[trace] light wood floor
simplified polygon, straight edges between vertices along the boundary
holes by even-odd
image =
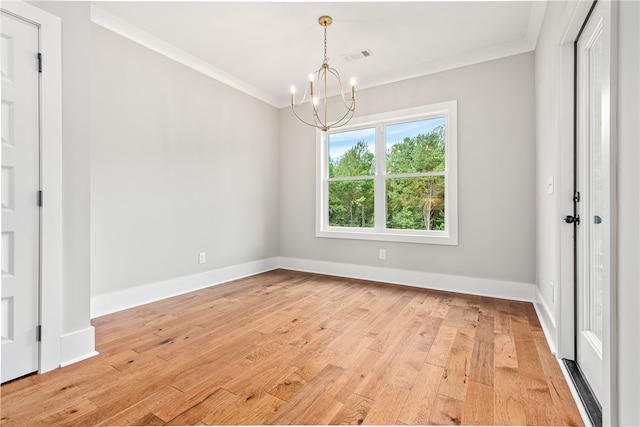
[[[343,424],[582,425],[581,418],[556,360],[548,348],[532,305],[526,303],[279,270],[95,319],[98,356],[43,375],[33,375],[2,386],[1,425],[57,425]]]

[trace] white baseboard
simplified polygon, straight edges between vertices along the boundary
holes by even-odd
[[[95,350],[95,330],[93,326],[91,326],[82,330],[60,336],[60,366],[63,367],[94,356],[98,354]]]
[[[249,276],[278,268],[278,258],[269,258],[257,261],[223,268],[192,275],[139,286],[110,293],[91,296],[91,317],[93,318],[164,299]]]
[[[536,289],[537,297],[534,303],[534,307],[540,322],[548,344],[552,353],[557,356],[557,342],[556,344],[557,331],[555,317],[553,313],[549,308],[538,289]]]
[[[266,259],[205,272],[197,274],[139,286],[107,294],[96,295],[91,298],[91,317],[93,318],[197,290],[227,282],[278,268],[383,282],[425,288],[537,303],[537,288],[534,284],[440,274],[416,271],[303,259],[283,257]]]
[[[440,274],[407,270],[392,269],[372,266],[348,264],[332,262],[280,257],[278,263],[279,267],[286,269],[345,277],[376,281],[432,289],[442,290],[484,296],[531,302],[535,302],[537,288],[534,284]]]

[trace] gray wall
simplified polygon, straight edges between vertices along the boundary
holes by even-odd
[[[90,6],[88,2],[62,2],[29,2],[35,6],[61,18],[62,24],[62,171],[63,244],[62,265],[63,272],[62,299],[62,334],[68,334],[82,330],[90,326],[90,219],[90,110],[89,91],[91,72]],[[46,73],[46,58],[43,58],[43,67]]]
[[[361,116],[452,100],[458,100],[459,246],[449,246],[315,238],[315,134],[313,129],[298,122],[288,108],[280,110],[280,255],[286,257],[357,264],[526,283],[535,283],[535,204],[534,189],[535,167],[534,57],[532,52],[357,92],[357,115]],[[378,260],[378,248],[385,248],[388,254],[385,261]]]
[[[278,191],[277,182],[278,160],[278,113],[276,109],[93,24],[92,28],[91,135],[91,236],[92,296],[271,257],[278,255]],[[207,252],[207,264],[198,265],[198,252]]]

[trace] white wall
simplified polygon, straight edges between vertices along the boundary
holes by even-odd
[[[289,109],[280,110],[280,255],[284,257],[370,266],[532,284],[535,279],[535,201],[534,192],[535,154],[533,53],[527,53],[357,92],[357,115],[361,116],[452,100],[458,100],[459,212],[459,246],[448,246],[315,238],[315,130],[298,122]],[[384,262],[378,259],[378,248],[386,248],[387,258]]]
[[[619,424],[627,426],[640,426],[640,251],[640,53],[640,1],[620,1],[619,6],[618,138],[618,264],[617,268],[618,286],[617,304],[618,336],[618,398]]]
[[[573,358],[573,343],[566,351],[557,340],[557,329],[563,325],[562,319],[556,319],[561,298],[573,299],[573,258],[571,252],[568,260],[561,246],[561,237],[572,239],[573,227],[564,223],[562,217],[573,213],[573,133],[562,134],[561,120],[572,122],[573,117],[562,117],[561,112],[563,107],[562,96],[572,97],[573,89],[572,83],[567,87],[563,78],[567,72],[571,80],[573,75],[572,64],[563,63],[560,42],[566,29],[564,28],[567,12],[573,9],[567,2],[548,2],[535,54],[536,104],[536,204],[537,217],[536,252],[536,279],[540,301],[543,307],[539,312],[542,316],[553,349],[560,344],[563,357]],[[553,194],[548,193],[550,179],[553,183]],[[561,275],[562,269],[570,269],[569,274]],[[569,110],[573,110],[571,100]],[[569,123],[568,130],[573,128]],[[573,51],[570,44],[571,56]]]
[[[276,109],[100,27],[92,25],[91,132],[91,289],[93,298],[142,286],[146,292],[155,293],[154,284],[277,256],[278,246],[278,192],[277,181],[278,159],[278,113]],[[198,264],[199,252],[206,252],[207,264]]]
[[[617,207],[618,212],[616,283],[617,312],[611,315],[618,328],[618,336],[613,338],[617,359],[613,361],[616,388],[612,394],[618,398],[614,403],[619,425],[640,426],[640,335],[640,310],[640,292],[638,288],[640,281],[640,227],[638,223],[640,216],[640,148],[638,142],[640,138],[639,120],[640,114],[640,2],[623,0],[618,3],[618,107]],[[564,135],[558,132],[559,119],[563,118],[562,111],[568,99],[571,104],[572,88],[561,86],[570,65],[563,60],[563,49],[572,49],[571,45],[561,47],[560,42],[571,13],[577,5],[573,2],[549,2],[536,51],[536,126],[537,174],[536,183],[538,226],[537,247],[537,281],[541,297],[549,310],[548,317],[553,318],[557,313],[558,328],[562,327],[562,317],[572,317],[572,310],[567,314],[566,303],[558,299],[568,287],[573,287],[573,280],[564,280],[563,270],[572,269],[572,255],[566,253],[570,248],[565,244],[567,229],[561,221],[562,215],[571,213],[571,180],[572,167],[566,149],[572,145],[572,135]],[[571,338],[557,343],[558,336],[563,337],[562,331],[553,330],[550,337],[561,348],[572,347]],[[551,175],[556,177],[556,193],[551,196],[546,194],[547,177]],[[555,303],[549,285],[553,280],[557,285]],[[561,357],[567,357],[565,350],[561,350]]]

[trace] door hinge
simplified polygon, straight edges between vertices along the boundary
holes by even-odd
[[[573,198],[573,202],[576,203],[580,202],[580,193],[576,191],[574,194]]]
[[[42,55],[39,51],[37,54],[38,68],[38,72],[41,73],[42,73]]]
[[[40,325],[39,324],[36,328],[36,340],[37,342],[41,342],[42,334],[42,326]]]
[[[44,191],[40,190],[38,192],[38,200],[37,202],[39,207],[42,207],[43,205],[43,192]]]

